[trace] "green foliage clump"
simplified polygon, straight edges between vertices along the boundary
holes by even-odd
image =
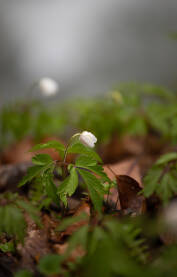
[[[1,147],[22,139],[28,135],[39,141],[42,137],[53,135],[62,135],[67,128],[75,128],[78,130],[88,130],[95,134],[100,143],[108,142],[115,133],[121,136],[128,134],[131,135],[145,135],[152,131],[158,132],[161,137],[176,143],[177,141],[177,99],[176,94],[164,87],[147,84],[129,83],[124,83],[117,86],[116,88],[105,95],[88,99],[72,99],[61,104],[53,105],[48,106],[38,102],[18,103],[4,107],[0,114],[1,143]]]
[[[61,111],[60,107],[53,107],[44,105],[38,102],[31,102],[27,103],[19,102],[18,103],[10,104],[2,108],[2,110],[0,113],[0,122],[1,142],[0,146],[1,148],[17,141],[19,141],[28,136],[30,136],[36,140],[39,140],[46,136],[55,135],[62,133],[66,122],[66,118],[65,114]]]
[[[153,131],[158,132],[161,137],[170,140],[175,143],[177,140],[177,124],[176,120],[177,104],[177,98],[175,94],[168,89],[163,87],[153,85],[133,83],[124,83],[117,86],[116,88],[105,95],[96,98],[88,99],[78,99],[75,101],[70,101],[65,108],[67,112],[69,121],[71,126],[74,126],[80,130],[86,129],[94,133],[101,143],[108,142],[115,133],[121,136],[128,134],[131,135],[145,135]]]
[[[4,233],[16,241],[23,241],[26,233],[26,228],[27,226],[24,214],[24,212],[28,213],[35,223],[41,226],[40,220],[38,214],[38,210],[28,202],[23,200],[15,193],[16,194],[8,193],[4,193],[6,194],[1,194],[0,199],[0,234],[3,235]],[[5,252],[8,251],[13,251],[13,246],[11,242],[8,242],[8,243],[0,245],[1,250]]]
[[[169,201],[172,196],[177,194],[177,182],[176,184],[177,176],[177,152],[171,152],[160,157],[157,161],[150,169],[144,179],[144,187],[143,191],[142,191],[145,197],[148,197],[155,193],[155,194],[159,196],[161,200],[165,203]]]
[[[56,254],[49,254],[41,258],[41,259],[38,266],[39,271],[46,276],[50,276],[54,274],[60,273],[60,264],[62,260],[61,256],[60,256]]]

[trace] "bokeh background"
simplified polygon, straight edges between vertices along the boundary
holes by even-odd
[[[60,85],[60,97],[69,97],[74,95],[103,93],[119,82],[128,81],[149,82],[175,88],[177,83],[177,41],[171,39],[169,35],[177,30],[177,0],[171,0],[47,0],[0,0],[0,99],[1,103],[9,101],[28,94],[28,89],[34,81],[43,76],[48,76],[57,80]]]

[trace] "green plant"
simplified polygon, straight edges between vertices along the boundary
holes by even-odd
[[[73,233],[69,240],[68,247],[63,256],[63,260],[67,265],[67,274],[70,276],[78,276],[79,272],[83,276],[141,276],[145,265],[147,262],[147,250],[146,241],[141,237],[142,233],[141,229],[136,227],[133,221],[122,222],[108,217],[101,216],[99,219],[99,225],[95,225],[90,222],[90,224],[82,226],[77,231]],[[68,262],[70,255],[77,249],[82,249],[81,254],[76,256],[76,259],[73,264]],[[62,228],[68,226],[68,219],[64,219]],[[61,273],[66,273],[65,268],[61,269]],[[80,219],[76,218],[75,217],[75,223]],[[71,224],[73,224],[74,217],[71,220]]]
[[[168,202],[172,196],[177,194],[177,182],[176,184],[177,176],[177,152],[171,152],[160,157],[157,161],[150,169],[144,179],[144,188],[142,191],[145,197],[148,197],[155,193],[156,194],[157,194],[164,203]]]
[[[13,276],[18,277],[33,277],[33,274],[29,271],[25,270],[21,270],[19,271]]]
[[[1,148],[15,142],[19,141],[28,136],[34,138],[34,140],[38,141],[46,136],[61,134],[63,130],[66,123],[66,115],[58,104],[56,107],[50,105],[48,106],[36,101],[27,102],[29,103],[19,102],[12,104],[7,105],[3,107],[0,113],[0,125],[1,139],[0,146]]]
[[[38,267],[39,271],[46,276],[50,276],[54,274],[60,273],[60,266],[62,259],[62,257],[58,255],[54,254],[49,254],[40,259],[40,261]]]
[[[119,136],[128,135],[145,135],[153,131],[158,132],[161,136],[161,137],[174,142],[177,140],[177,136],[176,132],[177,128],[176,118],[177,100],[175,93],[164,87],[147,84],[131,83],[122,83],[109,92],[105,95],[89,99],[78,99],[65,104],[65,109],[68,115],[68,120],[71,126],[75,126],[80,130],[85,129],[94,133],[97,137],[100,143],[108,142],[114,134],[118,134]]]
[[[0,234],[4,233],[14,240],[14,242],[23,241],[26,233],[26,228],[27,226],[25,218],[24,212],[29,214],[30,216],[38,226],[41,226],[40,220],[38,214],[38,210],[32,205],[28,202],[24,200],[17,194],[7,193],[5,193],[0,195],[0,219],[1,217],[0,224]],[[14,251],[13,242],[8,242],[0,245],[1,250],[5,252],[8,251]]]
[[[66,147],[58,141],[51,141],[47,143],[43,144],[39,144],[33,147],[32,151],[40,150],[41,149],[52,148],[59,152],[60,157],[62,157],[64,161],[53,161],[49,155],[45,154],[38,154],[33,157],[32,161],[35,165],[29,169],[26,176],[20,182],[19,186],[23,186],[28,182],[30,182],[35,178],[38,183],[42,185],[43,189],[43,194],[59,205],[60,199],[64,204],[66,208],[67,204],[67,197],[71,197],[75,192],[79,184],[79,180],[78,175],[82,177],[83,182],[86,186],[88,190],[90,198],[93,204],[95,209],[100,211],[102,206],[103,198],[106,189],[105,188],[104,183],[107,182],[111,183],[109,179],[105,173],[104,173],[102,165],[97,163],[101,163],[101,159],[98,155],[92,148],[96,139],[92,134],[85,131],[83,133],[72,136],[67,146]],[[68,154],[78,154],[76,158],[74,163],[67,163],[66,159]],[[61,180],[58,186],[54,181],[54,170],[57,169]],[[95,174],[101,177],[97,178],[94,174]]]

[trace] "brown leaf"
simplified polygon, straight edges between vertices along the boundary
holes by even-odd
[[[50,253],[46,231],[43,229],[38,229],[35,223],[26,215],[26,219],[28,226],[27,231],[27,235],[24,242],[24,245],[20,244],[17,247],[18,253],[20,254],[21,258],[20,262],[21,264],[21,268],[26,268],[30,270],[34,270],[35,266],[35,263],[43,256],[48,253]]]
[[[76,222],[71,225],[64,231],[60,233],[60,239],[61,241],[64,237],[72,235],[72,233],[76,231],[82,226],[86,224],[88,224],[89,218],[90,217],[79,220],[81,221]],[[74,212],[76,213],[72,216],[75,217],[73,216],[78,216],[84,213],[88,215],[89,217],[90,215],[90,207],[88,203],[84,202],[77,208],[78,209]]]
[[[126,160],[113,164],[108,164],[104,165],[104,170],[107,174],[110,179],[113,180],[114,180],[116,175],[127,175],[131,177],[137,181],[140,185],[141,187],[141,178],[140,169],[138,164],[138,160],[136,158],[132,159],[134,158]]]
[[[76,259],[81,257],[85,255],[85,252],[81,246],[77,246],[69,255],[69,258],[68,256],[67,262],[75,262]],[[68,248],[68,244],[67,242],[63,244],[55,244],[54,247],[55,252],[60,255],[64,255],[66,252]]]
[[[140,167],[139,169],[138,163],[137,165],[138,160],[134,158],[135,159],[131,159],[120,162],[113,164],[108,165],[110,164],[104,166],[104,170],[110,179],[113,180],[115,179],[117,175],[128,175],[137,181],[141,184]],[[113,188],[112,188],[110,192],[109,198],[109,202],[117,203],[115,208],[119,210],[121,209],[121,207],[118,194],[117,191],[117,189]]]
[[[141,189],[139,184],[136,180],[129,176],[125,175],[117,175],[116,178],[118,186],[119,197],[122,210],[123,209],[130,209],[133,213],[137,214],[141,214],[145,212],[146,208],[146,204],[145,199],[142,195],[138,195]]]
[[[9,164],[14,164],[23,162],[27,161],[31,161],[31,159],[33,155],[34,154],[28,151],[32,148],[32,147],[34,144],[33,140],[30,138],[26,138],[19,142],[17,142],[11,145],[3,152],[2,157],[2,163]]]
[[[112,138],[107,145],[102,145],[99,150],[99,153],[101,157],[105,163],[112,163],[128,157],[142,154],[144,149],[144,140],[142,137],[136,136],[124,136],[120,138],[116,135],[113,135]]]

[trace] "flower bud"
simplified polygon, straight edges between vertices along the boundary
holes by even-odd
[[[54,80],[47,77],[40,79],[38,85],[39,83],[39,88],[41,92],[44,96],[49,97],[54,95],[59,91],[59,87],[58,83]]]
[[[96,142],[97,142],[97,138],[90,132],[86,131],[83,131],[80,135],[79,139],[81,142],[83,144],[91,148],[92,148],[94,147]]]

